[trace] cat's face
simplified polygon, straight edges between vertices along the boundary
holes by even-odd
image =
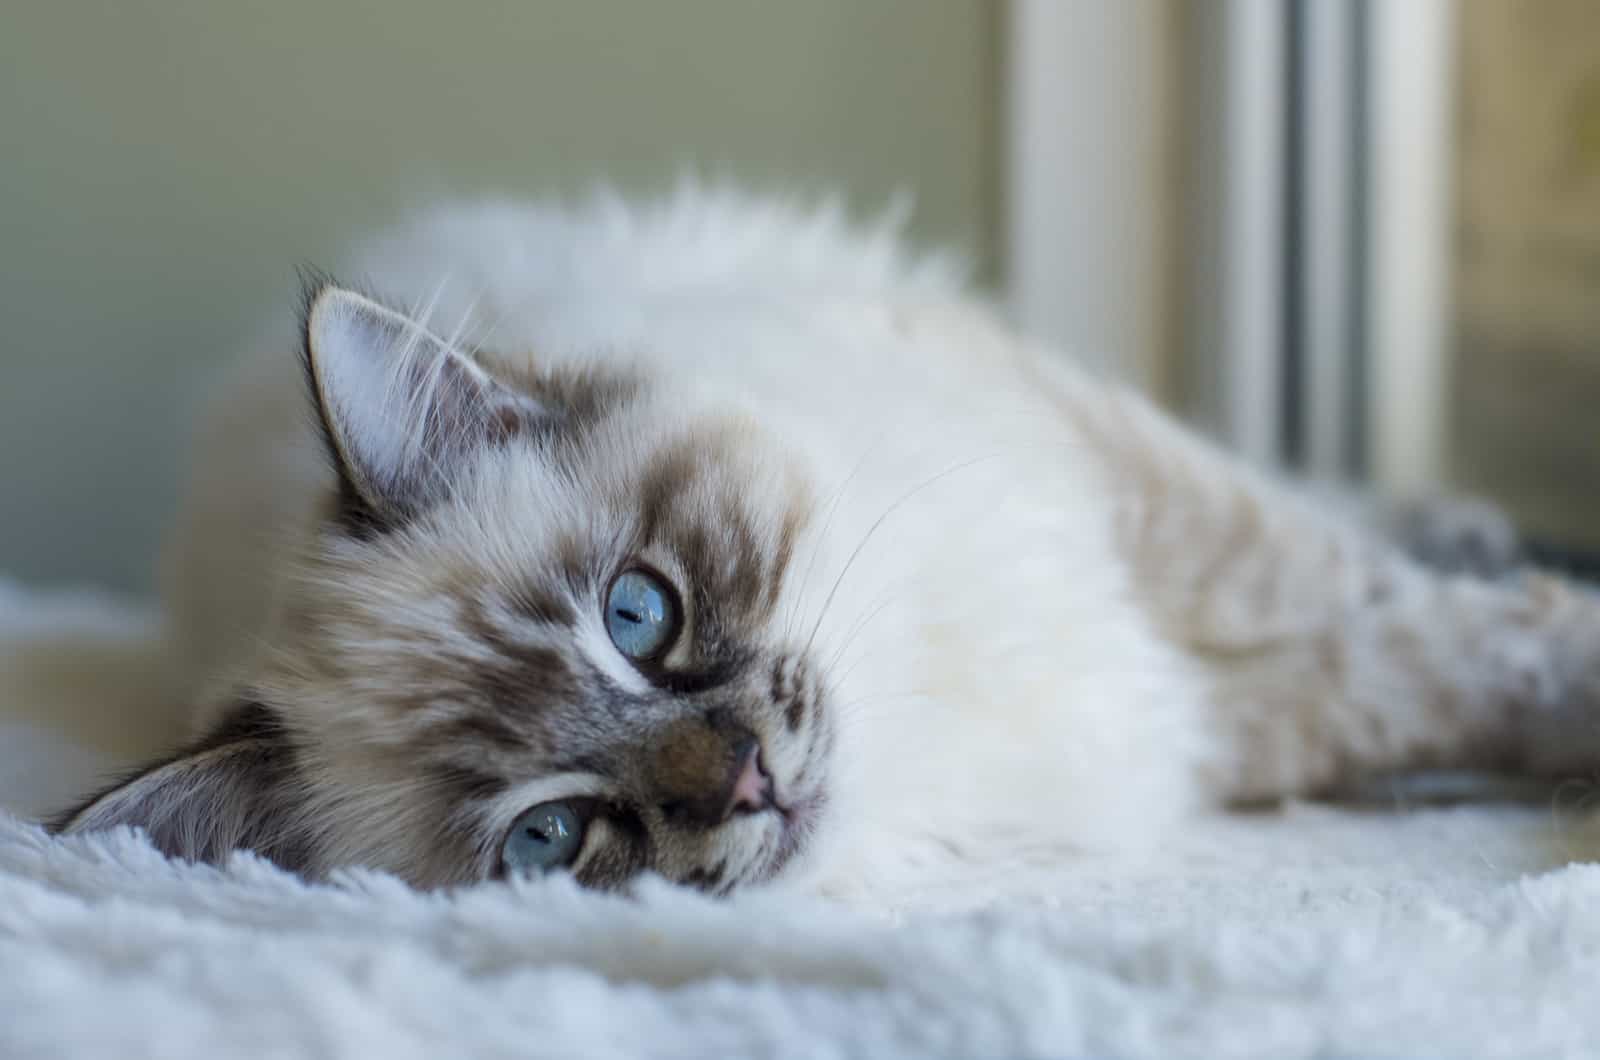
[[[813,513],[805,482],[749,422],[677,408],[639,380],[619,377],[525,377],[469,359],[377,303],[330,286],[314,294],[307,313],[307,378],[339,484],[297,567],[283,581],[273,639],[231,719],[207,741],[71,814],[63,826],[77,831],[122,822],[143,824],[170,853],[212,859],[241,844],[312,875],[349,864],[386,868],[422,886],[469,881],[520,871],[569,870],[587,885],[614,887],[646,871],[717,892],[773,877],[805,849],[825,801],[833,730],[825,684],[796,601]]]

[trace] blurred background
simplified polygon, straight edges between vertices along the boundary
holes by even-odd
[[[687,169],[785,191],[838,191],[865,214],[904,190],[914,196],[913,240],[967,250],[980,278],[1019,324],[1132,383],[1252,458],[1322,477],[1409,492],[1463,488],[1492,496],[1543,539],[1577,547],[1600,544],[1600,240],[1600,5],[1587,0],[883,0],[451,3],[365,0],[11,0],[0,9],[0,526],[0,571],[23,579],[149,590],[160,536],[176,500],[188,424],[221,365],[296,294],[295,264],[331,260],[352,240],[439,195],[576,193],[600,178],[637,193],[661,188]]]

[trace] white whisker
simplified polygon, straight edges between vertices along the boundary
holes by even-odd
[[[1002,454],[989,454],[946,468],[915,486],[891,504],[869,528],[849,557],[825,599],[806,645],[805,653],[809,654],[817,633],[840,587],[867,545],[876,533],[892,515],[917,495],[950,475],[995,458]]]

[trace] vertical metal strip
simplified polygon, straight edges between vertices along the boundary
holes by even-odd
[[[1305,468],[1309,449],[1307,410],[1314,410],[1319,394],[1310,388],[1315,381],[1308,370],[1308,359],[1320,352],[1311,346],[1309,328],[1319,294],[1312,281],[1321,232],[1315,227],[1314,194],[1319,188],[1318,174],[1308,164],[1307,155],[1319,130],[1310,123],[1312,107],[1322,101],[1314,94],[1319,85],[1308,83],[1317,41],[1314,37],[1316,11],[1309,11],[1307,0],[1285,0],[1284,94],[1281,115],[1283,143],[1281,221],[1282,245],[1280,343],[1281,372],[1279,421],[1281,458],[1288,467]]]
[[[1303,13],[1299,75],[1304,86],[1295,122],[1303,131],[1304,158],[1298,169],[1301,209],[1295,223],[1301,247],[1296,289],[1300,294],[1296,351],[1303,362],[1301,437],[1306,471],[1326,479],[1348,478],[1354,403],[1350,387],[1351,363],[1356,355],[1352,322],[1351,262],[1360,227],[1351,190],[1360,184],[1356,100],[1359,89],[1354,44],[1359,0],[1294,0]]]

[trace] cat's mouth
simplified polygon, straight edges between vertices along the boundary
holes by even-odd
[[[813,834],[824,801],[821,793],[814,793],[791,801],[774,800],[772,805],[781,819],[778,845],[767,866],[767,878],[776,878],[806,845]]]

